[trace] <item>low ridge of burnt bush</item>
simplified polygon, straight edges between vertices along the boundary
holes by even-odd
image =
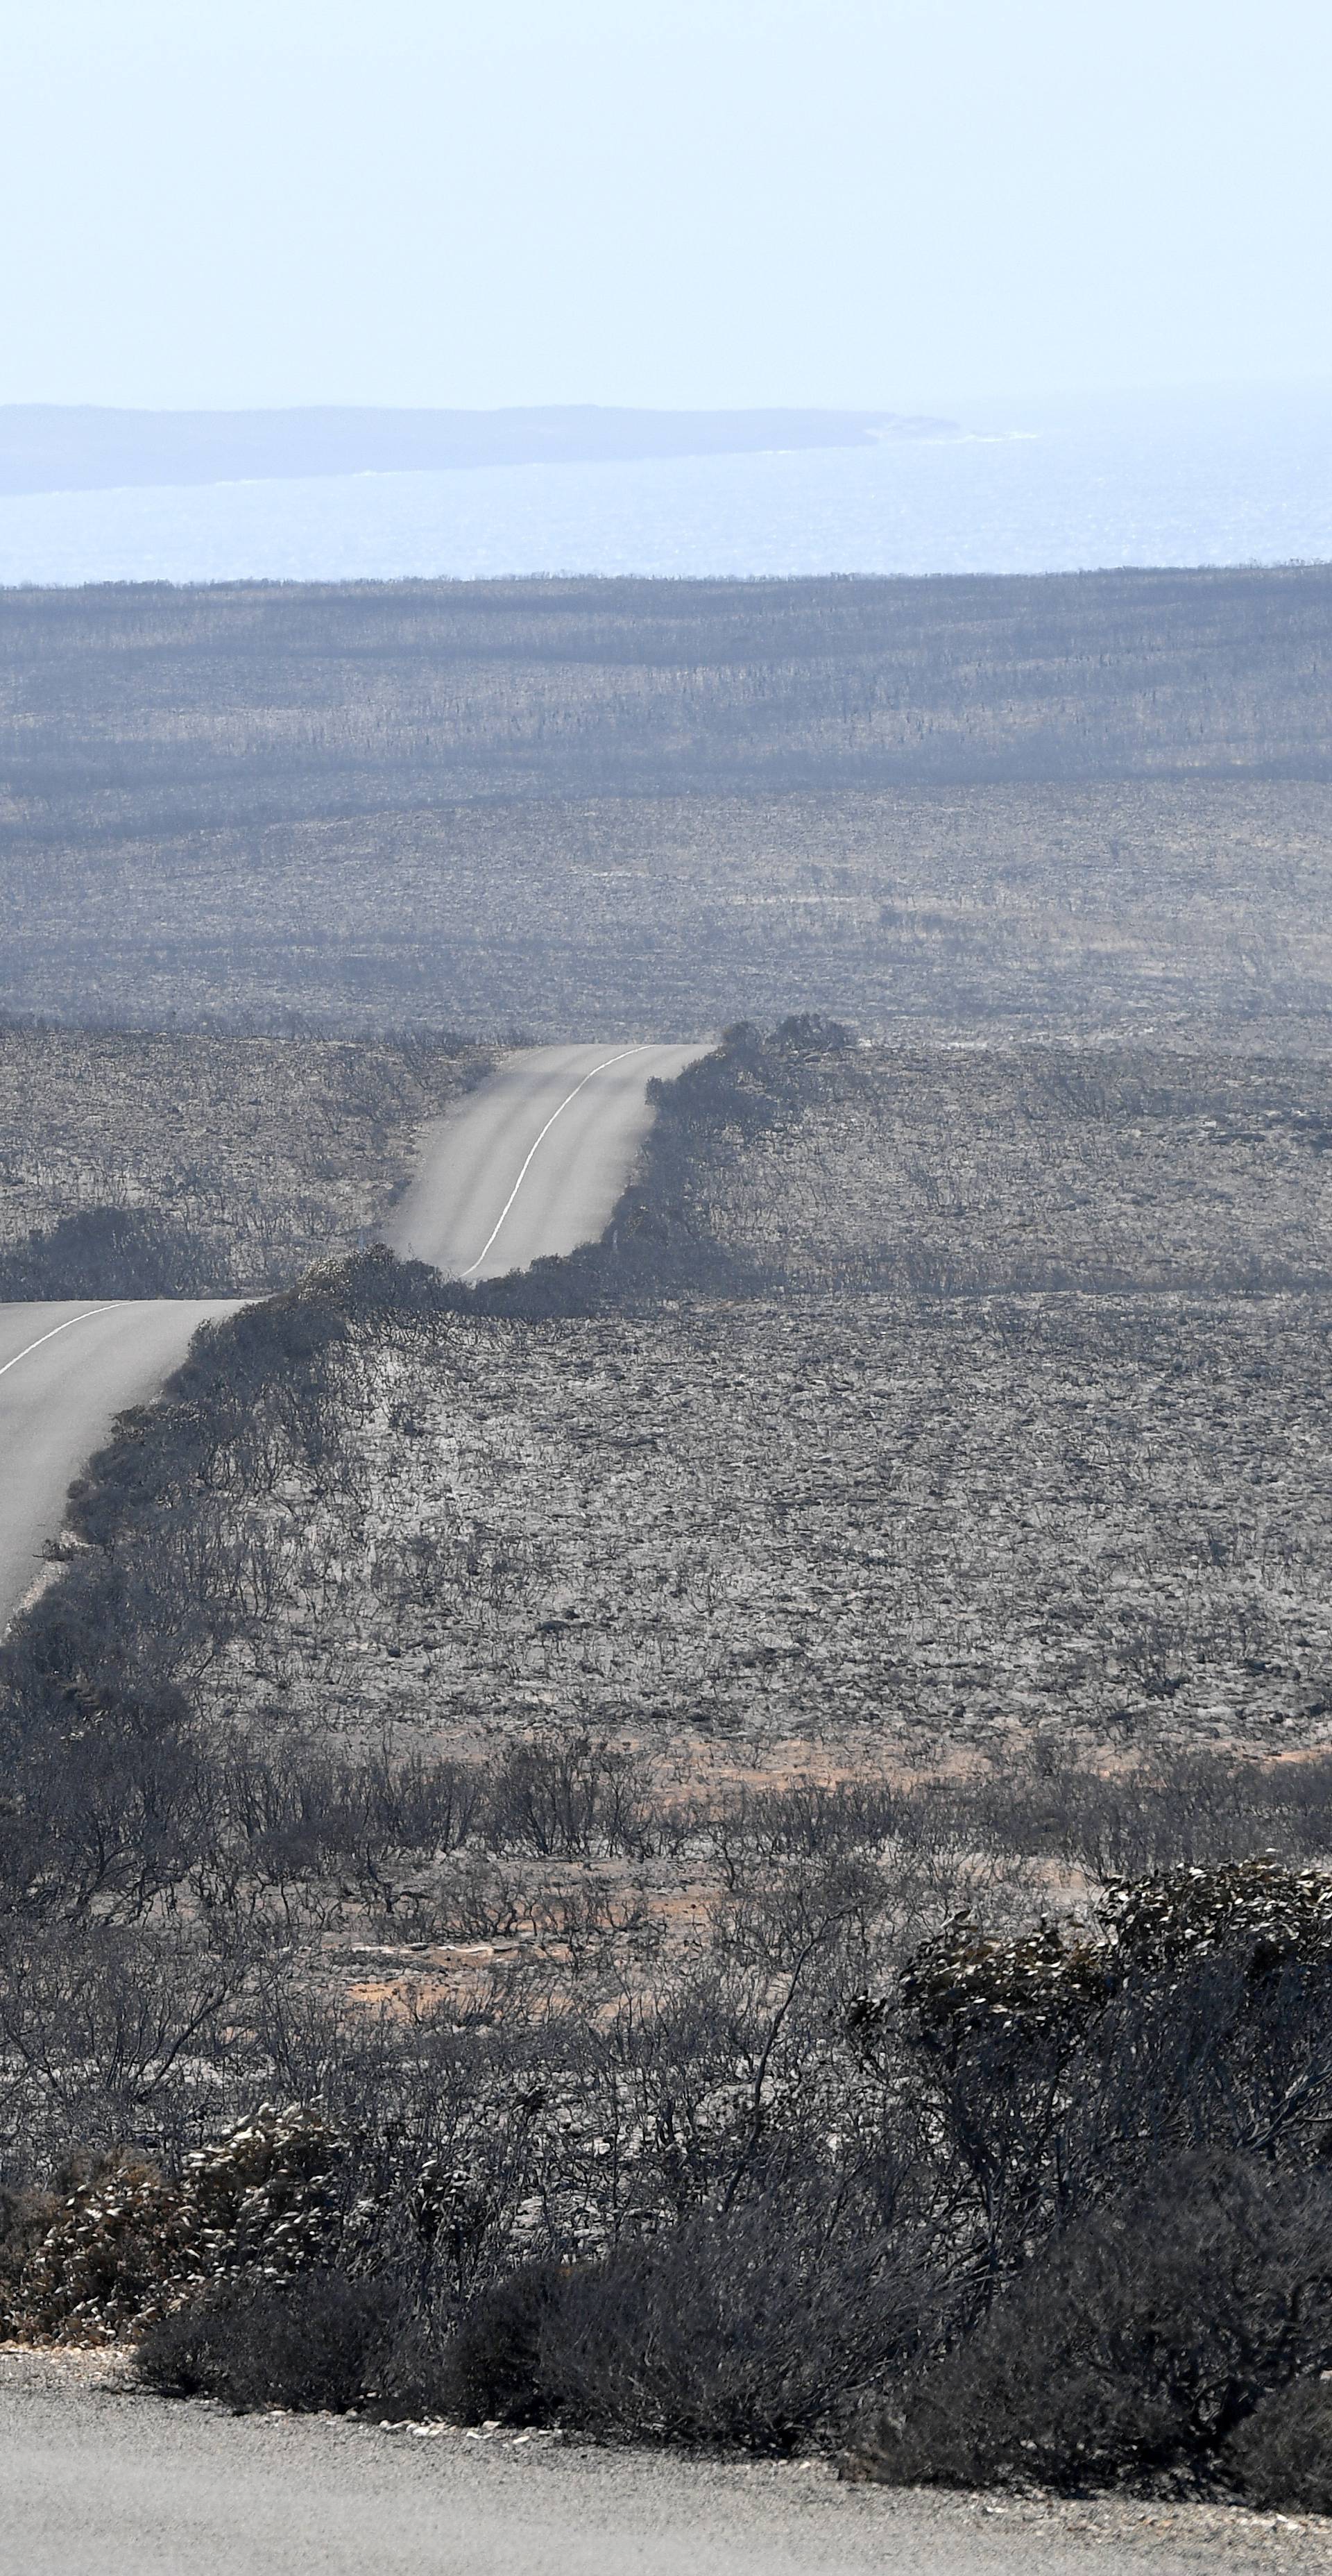
[[[1017,1030],[1004,1043],[962,1048],[857,1043],[839,1024],[806,1014],[767,1033],[742,1025],[662,1092],[642,1171],[617,1212],[615,1231],[626,1288],[638,1289],[654,1244],[680,1280],[692,1249],[698,1291],[853,1296],[888,1290],[930,1298],[1145,1289],[1241,1294],[1327,1287],[1332,1277],[1332,1241],[1320,1172],[1332,1135],[1332,1084],[1324,1052],[1299,1046],[1172,1049],[1152,1043],[1037,1043]]]

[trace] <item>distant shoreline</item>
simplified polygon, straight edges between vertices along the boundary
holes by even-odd
[[[682,411],[570,406],[492,410],[404,410],[334,407],[241,411],[140,411],[91,406],[0,405],[0,495],[9,497],[79,491],[491,467],[529,463],[581,464],[877,445],[887,440],[960,436],[957,422],[888,411],[770,410]]]

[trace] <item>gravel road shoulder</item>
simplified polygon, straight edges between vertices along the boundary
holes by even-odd
[[[173,2576],[187,2568],[207,2576],[413,2576],[783,2576],[856,2576],[856,2570],[912,2570],[912,2576],[1072,2576],[1093,2557],[1100,2571],[1294,2571],[1332,2568],[1332,2524],[1210,2507],[974,2499],[841,2484],[822,2466],[697,2461],[655,2452],[592,2450],[545,2437],[372,2427],[330,2418],[231,2417],[210,2407],[173,2404],[134,2391],[104,2357],[30,2354],[0,2351],[0,2507],[8,2564],[30,2576]]]

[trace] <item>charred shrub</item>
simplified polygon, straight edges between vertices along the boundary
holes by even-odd
[[[24,2276],[50,2225],[59,2204],[56,2194],[33,2189],[0,2187],[0,2332],[7,2329],[13,2316]]]
[[[276,2405],[296,2411],[349,2412],[368,2408],[379,2414],[422,2414],[438,2404],[434,2359],[428,2339],[410,2315],[397,2282],[380,2278],[354,2279],[340,2271],[320,2269],[277,2283],[266,2281],[235,2284],[150,2326],[137,2344],[136,2361],[140,2376],[159,2393],[183,2397],[212,2396],[240,2413]]]
[[[1044,1923],[1029,1933],[992,1935],[956,1917],[910,1959],[899,1986],[907,2044],[976,2232],[973,2259],[986,2292],[1021,2272],[1037,2242],[1066,2235],[1072,2221],[1198,2157],[1253,2159],[1255,2172],[1308,2165],[1320,2152],[1332,2110],[1332,1981],[1327,1973],[1332,1879],[1261,1859],[1169,1871],[1107,1888],[1093,1930]],[[861,1996],[846,2021],[848,2039],[869,2065],[896,2028],[890,1999]]]
[[[882,2375],[917,2347],[929,2291],[915,2257],[843,2189],[821,2190],[808,2178],[765,2190],[742,2206],[707,2209],[647,2239],[623,2244],[597,2263],[527,2265],[480,2291],[447,2347],[444,2372],[450,2411],[463,2417],[519,2423],[557,2419],[611,2437],[677,2440],[785,2453],[817,2428],[846,2419]]]
[[[1031,2479],[1068,2487],[1214,2463],[1240,2427],[1272,2392],[1332,2360],[1332,2178],[1285,2175],[1239,2159],[1187,2162],[1073,2224],[1034,2258],[958,2349],[920,2381],[879,2432],[875,2467],[889,2483],[989,2484]]]
[[[646,1820],[641,1779],[632,1754],[585,1734],[563,1740],[553,1735],[513,1747],[496,1774],[491,1793],[490,1834],[496,1847],[515,1846],[542,1856],[589,1857],[598,1851],[639,1853],[643,1848]]]
[[[542,2366],[548,2394],[562,2416],[611,2433],[786,2452],[816,2429],[845,2418],[865,2391],[912,2348],[921,2330],[921,2286],[914,2267],[881,2231],[839,2224],[834,2195],[820,2214],[803,2195],[774,2191],[744,2208],[701,2214],[661,2236],[621,2250],[602,2266],[573,2274],[557,2315],[549,2321]]]
[[[53,2204],[41,2233],[32,2236],[10,2286],[7,2330],[39,2340],[99,2341],[112,2339],[174,2296],[178,2281],[191,2277],[192,2253],[180,2186],[132,2148],[72,2158],[62,2178],[67,2190]]]
[[[1228,2463],[1247,2497],[1259,2507],[1332,2514],[1332,2377],[1324,2373],[1297,2379],[1263,2399],[1237,2431],[1229,2448]]]
[[[568,2276],[553,2263],[532,2263],[487,2286],[476,2296],[450,2341],[445,2355],[444,2382],[450,2411],[469,2423],[493,2419],[512,2424],[530,2424],[552,2410],[558,2376],[556,2358],[563,2342],[563,2313]]]
[[[0,1297],[9,1300],[90,1297],[121,1299],[200,1296],[226,1292],[230,1280],[219,1276],[219,1255],[167,1218],[148,1210],[107,1207],[84,1210],[63,1218],[46,1233],[32,1232],[21,1246],[0,1258]]]

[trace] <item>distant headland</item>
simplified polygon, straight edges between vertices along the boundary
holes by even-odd
[[[894,439],[951,437],[958,426],[947,420],[889,412],[784,409],[696,411],[564,406],[484,410],[420,410],[330,407],[238,411],[160,411],[48,405],[0,405],[0,494],[418,471],[549,462],[587,463],[799,449],[867,446]]]

